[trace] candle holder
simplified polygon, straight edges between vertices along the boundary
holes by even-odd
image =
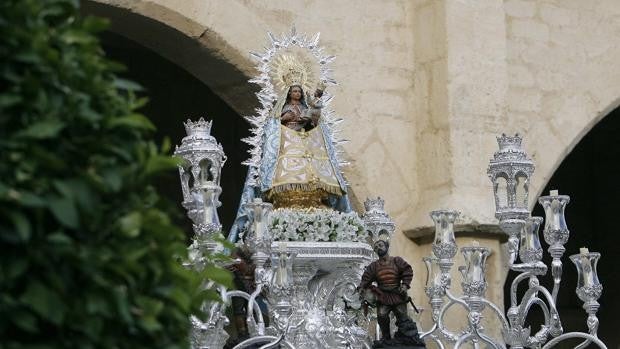
[[[543,255],[543,250],[541,246],[538,233],[540,224],[544,221],[542,217],[530,217],[526,222],[526,223],[521,234],[519,256],[522,262],[530,264],[540,262]]]
[[[432,256],[423,257],[423,261],[427,269],[427,276],[426,281],[425,292],[429,297],[434,297],[438,296],[441,297],[445,296],[445,292],[446,286],[444,281],[442,277],[443,275],[438,263],[439,262],[439,258]]]
[[[487,284],[485,276],[486,266],[486,261],[491,252],[488,248],[477,246],[469,246],[461,248],[461,252],[465,260],[466,265],[458,268],[463,278],[461,285],[465,296],[469,298],[478,297],[483,297],[487,288]]]
[[[561,259],[565,252],[564,244],[568,241],[569,235],[569,231],[566,224],[564,211],[566,206],[570,201],[569,197],[565,195],[558,195],[557,191],[552,191],[549,196],[543,196],[539,198],[539,202],[544,208],[546,218],[544,232],[545,242],[550,245],[548,251],[552,257],[552,274],[554,281],[554,286],[552,294],[554,300],[556,300],[559,289],[559,285],[561,281],[563,266]]]
[[[268,228],[270,214],[273,210],[273,206],[271,203],[263,202],[261,199],[257,198],[251,202],[243,205],[244,211],[248,213],[248,222],[250,222],[250,226],[248,227],[247,234],[243,236],[243,243],[250,248],[251,252],[255,253],[259,253],[262,255],[269,256],[273,239]]]
[[[287,326],[289,325],[290,319],[293,313],[293,307],[290,301],[294,296],[293,270],[292,270],[295,253],[287,252],[285,245],[281,245],[281,250],[271,255],[272,271],[272,278],[269,285],[270,289],[270,304],[273,304],[275,317],[275,328],[280,332],[286,331]]]
[[[588,314],[587,325],[589,329],[589,333],[596,336],[599,322],[596,313],[601,305],[598,302],[603,290],[602,284],[599,281],[597,273],[597,265],[600,257],[600,253],[592,252],[585,250],[579,254],[571,255],[570,258],[577,268],[578,278],[576,292],[578,296],[584,303],[583,308]]]
[[[434,255],[440,259],[449,260],[453,258],[456,254],[458,249],[454,234],[454,223],[459,215],[459,211],[447,210],[437,210],[431,212],[430,215],[434,222],[435,226],[435,238],[432,247]]]
[[[487,173],[493,184],[494,195],[496,208],[495,216],[499,219],[499,227],[509,236],[509,267],[515,262],[518,254],[519,246],[519,236],[529,216],[528,203],[530,178],[535,168],[532,161],[521,147],[522,139],[519,135],[509,136],[502,134],[497,140],[499,147],[499,151],[495,152],[494,157],[490,161]]]
[[[539,348],[548,349],[569,338],[581,338],[585,340],[576,348],[584,348],[591,344],[606,348],[605,344],[597,337],[598,321],[596,314],[600,306],[598,300],[603,290],[598,278],[596,268],[600,255],[583,248],[580,254],[569,257],[576,266],[578,274],[577,295],[584,303],[583,307],[588,315],[586,323],[589,331],[564,333],[556,303],[562,275],[562,258],[569,235],[564,213],[570,198],[565,195],[559,195],[556,190],[538,200],[545,210],[544,239],[550,245],[548,252],[552,258],[551,267],[554,284],[552,292],[540,285],[538,277],[546,275],[548,268],[542,261],[543,250],[540,244],[538,229],[544,220],[540,217],[531,217],[527,209],[528,185],[534,166],[521,147],[521,138],[517,135],[510,137],[503,135],[497,138],[500,148],[490,163],[488,173],[494,185],[496,212],[500,227],[509,237],[509,269],[519,273],[512,282],[510,296],[510,306],[506,315],[495,305],[484,298],[486,288],[485,263],[490,251],[484,247],[474,246],[460,248],[467,264],[458,268],[462,275],[463,297],[451,295],[449,283],[442,282],[442,278],[449,274],[449,270],[442,269],[439,278],[435,267],[440,265],[441,258],[429,257],[424,259],[428,273],[426,292],[434,309],[433,328],[424,334],[444,348],[444,341],[454,343],[454,349],[467,342],[472,342],[476,348],[481,341],[494,348]],[[455,304],[460,304],[466,309],[469,328],[458,335],[447,330],[443,322],[446,311]],[[480,324],[481,312],[488,307],[500,321],[502,329],[502,338],[492,338],[485,334]],[[525,320],[532,307],[538,307],[544,313],[544,322],[535,334],[531,336],[531,327],[525,327]],[[436,224],[436,238],[432,252],[443,253],[446,249],[442,248],[446,229],[434,219],[440,215],[431,214]],[[517,294],[518,286],[527,279],[529,286],[519,301]],[[452,257],[445,255],[445,266],[450,263]],[[516,263],[518,256],[522,263]]]
[[[184,160],[178,165],[183,197],[182,204],[193,224],[194,235],[192,243],[188,249],[189,260],[185,265],[196,270],[201,270],[211,263],[210,257],[213,253],[224,252],[224,247],[218,240],[223,238],[217,209],[221,204],[218,197],[221,193],[220,176],[221,169],[227,159],[221,146],[210,134],[212,122],[201,119],[195,123],[189,120],[184,124],[187,136],[182,139],[181,145],[176,147],[174,154]],[[228,325],[229,321],[225,314],[224,304],[216,301],[207,301],[200,307],[206,315],[207,320],[203,321],[192,314],[191,318],[192,328],[190,337],[193,348],[216,348],[224,345],[228,337],[224,327]],[[206,281],[203,288],[217,291],[225,300],[226,296],[226,287],[210,281]]]

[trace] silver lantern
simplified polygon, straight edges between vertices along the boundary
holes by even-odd
[[[512,265],[516,260],[519,242],[519,235],[529,216],[528,201],[530,179],[534,171],[534,164],[521,147],[522,139],[518,134],[511,136],[502,135],[496,138],[500,149],[496,152],[490,162],[487,173],[493,184],[496,211],[495,216],[500,222],[500,227],[509,237],[509,261]]]

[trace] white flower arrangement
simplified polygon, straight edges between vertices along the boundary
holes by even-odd
[[[274,240],[279,241],[310,241],[314,242],[318,241],[355,242],[364,242],[366,237],[363,222],[355,212],[344,213],[329,209],[318,209],[314,208],[306,209],[277,209],[272,212],[269,228]]]

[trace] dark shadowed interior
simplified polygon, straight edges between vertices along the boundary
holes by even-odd
[[[125,65],[128,69],[121,75],[138,83],[144,87],[144,95],[148,96],[150,102],[140,110],[157,126],[157,139],[160,144],[164,137],[169,137],[172,145],[179,144],[185,133],[183,122],[189,118],[196,120],[201,117],[213,121],[212,134],[222,145],[225,153],[228,158],[222,171],[221,184],[223,191],[220,199],[222,206],[219,210],[220,219],[223,225],[223,230],[227,232],[235,216],[247,170],[241,163],[247,158],[247,145],[240,140],[249,135],[249,124],[202,82],[183,69],[152,51],[120,35],[107,31],[101,37],[106,56]],[[181,189],[178,173],[172,173],[159,181],[159,187],[162,193],[180,207],[182,199]],[[190,220],[181,215],[178,223],[186,227],[187,234],[192,234]],[[249,95],[245,98],[254,99],[254,95]]]
[[[598,315],[600,321],[599,336],[610,348],[618,348],[620,344],[620,327],[614,317],[620,312],[620,302],[618,296],[620,292],[620,236],[616,219],[620,214],[620,187],[617,176],[620,172],[620,107],[605,117],[583,138],[561,164],[545,187],[542,195],[548,195],[550,190],[558,189],[560,194],[570,195],[570,201],[565,211],[570,236],[563,259],[563,276],[558,298],[558,310],[563,321],[564,332],[577,331],[587,331],[586,320],[587,316],[582,307],[583,303],[576,295],[577,273],[575,266],[568,257],[579,252],[580,247],[586,247],[592,252],[600,252],[602,256],[598,264],[598,275],[603,287],[603,293],[599,301],[601,305]],[[532,326],[532,335],[539,329],[542,313],[534,310],[529,322]],[[510,284],[516,273],[511,272],[505,289],[507,310],[510,304],[509,294]],[[542,236],[543,224],[540,229],[541,243],[545,252],[545,262],[549,267],[551,259],[546,251],[548,247]],[[544,209],[537,203],[531,215],[544,217]],[[552,279],[549,271],[547,276],[541,279],[542,283],[552,289]],[[573,348],[579,341],[562,343],[561,348]]]

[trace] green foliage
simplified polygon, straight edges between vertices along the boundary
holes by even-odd
[[[199,275],[182,267],[180,261],[186,257],[185,234],[172,224],[166,207],[150,183],[153,176],[176,167],[176,163],[150,140],[154,125],[136,110],[146,102],[133,94],[140,86],[115,76],[120,66],[106,60],[95,34],[106,27],[101,19],[79,17],[77,0],[6,0],[0,2],[0,190],[0,348],[179,348],[187,346],[190,312],[196,312],[206,295],[199,291]],[[216,278],[224,281],[227,277],[215,267]]]

